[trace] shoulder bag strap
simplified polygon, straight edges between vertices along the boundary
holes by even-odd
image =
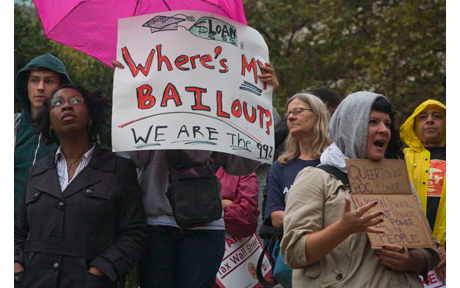
[[[326,172],[327,172],[332,175],[337,179],[341,181],[346,185],[349,185],[349,181],[348,176],[347,174],[341,171],[337,168],[333,166],[329,165],[318,165],[320,166],[315,167],[323,170]]]

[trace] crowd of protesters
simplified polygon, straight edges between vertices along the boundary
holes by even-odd
[[[249,237],[258,232],[267,241],[277,228],[283,230],[279,245],[283,261],[293,273],[282,287],[422,287],[421,278],[433,269],[441,282],[446,280],[446,105],[431,99],[420,104],[400,128],[396,126],[395,109],[388,98],[380,94],[364,91],[353,93],[343,99],[336,91],[325,87],[298,93],[287,99],[285,116],[275,124],[276,156],[272,165],[261,166],[257,161],[221,152],[190,150],[147,150],[116,154],[102,148],[97,141],[107,103],[103,96],[71,82],[63,62],[48,53],[32,60],[17,74],[15,91],[23,111],[14,116],[15,165],[14,190],[14,287],[123,287],[127,273],[136,268],[140,287],[213,287],[224,254],[226,233],[237,238]],[[381,249],[373,250],[366,233],[382,233],[376,226],[384,221],[383,211],[374,209],[376,201],[357,208],[351,200],[345,159],[369,159],[377,162],[386,159],[405,159],[413,193],[425,213],[437,248],[409,248],[397,245],[384,245]],[[186,224],[180,219],[174,198],[180,189],[217,191],[216,216],[195,224]],[[266,62],[261,80],[277,88],[279,83],[273,66]],[[181,175],[194,174],[196,179],[181,186]],[[115,62],[116,69],[123,69],[122,64]],[[264,222],[258,225],[259,213]]]

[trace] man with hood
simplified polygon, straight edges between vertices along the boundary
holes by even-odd
[[[440,253],[442,257],[445,252],[444,248],[445,244],[446,216],[446,183],[445,179],[446,167],[446,106],[438,101],[430,99],[419,105],[412,114],[401,127],[401,137],[408,147],[404,149],[404,154],[410,179],[413,183],[417,191],[434,236],[440,241]]]
[[[53,91],[63,84],[71,82],[63,63],[57,58],[50,54],[45,54],[35,58],[20,70],[16,77],[16,95],[22,108],[21,112],[14,115],[14,175],[14,210],[15,216],[19,209],[29,168],[38,160],[57,148],[56,144],[49,145],[45,145],[44,138],[36,132],[35,128],[32,123],[32,120],[43,103],[45,99],[50,97]]]

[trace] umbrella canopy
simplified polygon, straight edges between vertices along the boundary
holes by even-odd
[[[107,65],[112,66],[111,61],[116,59],[117,33],[118,19],[153,13],[178,10],[197,10],[215,13],[233,19],[247,26],[242,0],[64,0],[33,0],[44,28],[45,37],[76,49],[96,58]]]

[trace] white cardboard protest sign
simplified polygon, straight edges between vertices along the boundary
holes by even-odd
[[[256,275],[257,262],[262,252],[263,247],[258,236],[254,233],[252,236],[244,238],[237,238],[227,233],[225,239],[226,243],[225,248],[225,253],[216,277],[216,284],[222,288],[238,288],[261,287]],[[263,259],[261,268],[262,274],[267,281],[270,275],[271,267],[267,256],[265,255]]]
[[[424,286],[424,288],[441,288],[446,287],[446,284],[442,282],[442,281],[438,279],[434,270],[432,270],[428,272],[428,283],[425,283],[423,282]],[[424,277],[419,276],[422,282]]]
[[[260,34],[252,28],[222,16],[206,12],[185,10],[172,11],[119,19],[118,26],[117,60],[124,64],[124,69],[115,68],[113,92],[112,131],[112,146],[114,151],[181,149],[207,150],[224,152],[268,163],[272,162],[274,151],[274,123],[272,111],[272,85],[263,84],[257,76],[264,74],[260,67],[269,61],[267,45]]]

